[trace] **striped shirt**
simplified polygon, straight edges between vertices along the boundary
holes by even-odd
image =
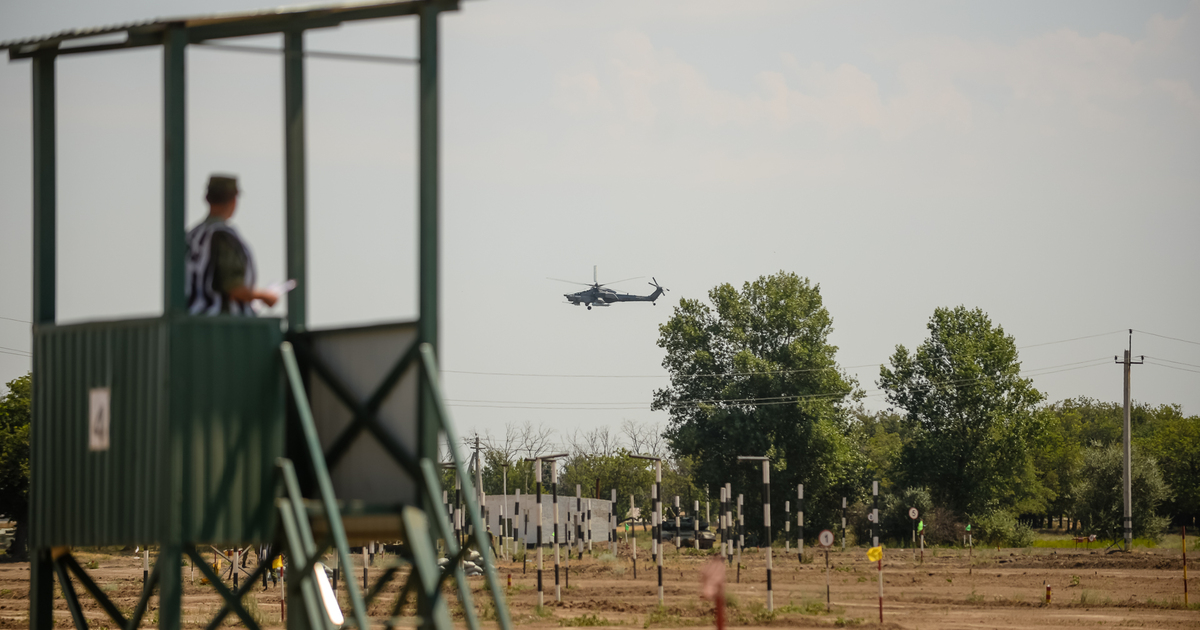
[[[185,290],[188,313],[194,315],[209,315],[226,314],[248,316],[255,315],[250,303],[235,301],[228,295],[239,287],[253,287],[255,283],[255,268],[251,251],[234,228],[221,218],[210,216],[187,234],[188,256],[186,263]]]

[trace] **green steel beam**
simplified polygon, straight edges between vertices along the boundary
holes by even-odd
[[[32,62],[33,170],[33,323],[38,324],[53,324],[56,318],[56,132],[55,56],[52,51],[35,57]]]
[[[116,607],[111,600],[78,563],[69,552],[60,558],[60,562],[70,573],[74,574],[84,588],[94,599],[97,603],[110,617],[119,629],[128,626],[128,621]]]
[[[31,550],[30,607],[30,630],[51,630],[54,625],[53,615],[54,601],[54,569],[49,548],[37,548]]]
[[[143,587],[142,593],[126,625],[122,630],[138,630],[147,608],[152,594],[158,583],[161,567],[156,563]]]
[[[185,311],[184,275],[185,271],[186,151],[186,121],[185,117],[186,91],[185,58],[188,33],[182,28],[175,27],[168,30],[164,37],[163,81],[164,99],[163,124],[164,157],[163,276],[163,315],[181,314]],[[169,578],[163,575],[164,584]]]
[[[287,278],[295,280],[296,286],[287,296],[287,311],[288,331],[293,332],[303,331],[307,324],[306,202],[306,186],[303,31],[289,31],[284,33],[284,64],[286,209],[286,256]]]
[[[183,583],[181,567],[183,558],[183,552],[182,545],[177,542],[172,542],[161,545],[156,563],[162,567],[159,574],[159,595],[158,626],[160,630],[178,630],[181,626]],[[202,561],[199,565],[202,571],[208,567]]]
[[[428,343],[436,350],[438,346],[438,332],[439,190],[439,146],[438,31],[438,16],[440,8],[437,4],[422,5],[419,14],[419,54],[420,60],[418,102],[419,114],[418,173],[419,217],[419,308],[418,343]],[[430,401],[425,387],[419,390],[419,458],[438,459],[438,432],[435,401]],[[426,505],[425,510],[437,509],[435,505]]]
[[[45,54],[34,58],[32,64],[33,170],[33,288],[32,321],[36,324],[53,324],[56,317],[56,240],[55,79],[55,55]],[[49,548],[31,548],[30,630],[49,630],[53,627],[54,571]],[[35,381],[34,407],[44,407],[46,385]],[[36,513],[38,503],[51,497],[43,498],[40,492],[30,491],[31,513]],[[35,373],[42,358],[35,351],[33,359]],[[36,438],[31,450],[36,451]]]
[[[253,618],[245,609],[241,602],[241,596],[230,589],[192,545],[187,547],[186,553],[192,560],[194,564],[208,580],[224,601],[226,607],[231,608],[248,628],[252,630],[261,630]],[[163,627],[161,618],[165,611],[160,608],[160,628]],[[181,562],[177,558],[175,567]],[[248,583],[253,583],[253,580],[247,580]]]
[[[285,342],[280,346],[287,379],[293,395],[304,444],[310,458],[323,508],[326,514],[331,537],[335,543],[340,565],[353,566],[345,532],[328,468],[326,467],[317,431],[306,396],[304,386],[291,343]],[[346,580],[346,586],[349,602],[352,609],[354,625],[363,630],[369,629],[363,596],[354,580]]]
[[[54,573],[58,577],[68,609],[75,624],[77,630],[88,630],[88,626],[77,596],[72,583],[64,567],[59,562],[55,562],[53,566]]]
[[[434,348],[427,344],[422,344],[420,350],[423,368],[426,376],[425,385],[429,392],[429,396],[436,406],[437,420],[445,434],[447,442],[450,446],[450,454],[456,471],[462,481],[465,509],[474,533],[476,545],[483,557],[488,559],[487,552],[490,548],[481,515],[480,507],[476,498],[472,480],[459,456],[455,445],[461,444],[454,428],[442,392],[439,377],[439,369]],[[498,622],[502,630],[509,630],[513,627],[502,589],[495,571],[485,569],[484,574],[495,603]],[[432,467],[432,463],[421,462]]]
[[[250,36],[294,31],[337,27],[346,22],[415,15],[426,5],[435,4],[440,12],[458,10],[458,0],[413,0],[415,1],[356,8],[330,8],[270,15],[252,15],[231,19],[217,20],[200,17],[172,22],[137,26],[127,30],[128,40],[121,42],[60,48],[54,53],[67,55],[118,50],[163,44],[163,33],[173,28],[187,29],[189,43],[197,43],[208,40]],[[31,46],[17,46],[9,49],[10,59],[32,58],[57,47],[71,38],[48,38]],[[122,32],[118,30],[109,33]]]

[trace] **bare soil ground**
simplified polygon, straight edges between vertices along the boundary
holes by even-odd
[[[1182,607],[1182,562],[1178,550],[1137,550],[1130,554],[1078,549],[976,549],[970,558],[964,550],[926,550],[922,563],[908,549],[887,549],[884,560],[884,623],[887,628],[1042,628],[1050,626],[1080,628],[1140,627],[1151,628],[1200,628],[1200,606]],[[511,615],[519,626],[552,627],[584,625],[607,627],[713,627],[713,606],[698,597],[699,572],[709,556],[667,545],[664,557],[664,607],[657,606],[657,569],[641,550],[636,580],[629,557],[601,559],[598,544],[595,557],[585,556],[560,565],[561,602],[555,602],[553,552],[547,553],[543,579],[545,605],[539,612],[535,553],[527,564],[500,561],[499,578],[506,587]],[[830,612],[826,612],[826,574],[824,554],[808,552],[804,564],[792,553],[774,552],[774,613],[766,610],[765,553],[752,549],[742,555],[739,581],[736,565],[726,569],[730,624],[745,627],[879,627],[878,572],[861,548],[830,552]],[[81,564],[95,561],[89,573],[124,612],[132,610],[141,591],[142,562],[130,552],[75,553]],[[0,628],[28,628],[28,563],[0,563]],[[184,625],[203,627],[222,605],[212,586],[191,581],[185,566]],[[281,627],[282,590],[256,588],[246,606],[266,626]],[[91,628],[114,626],[77,584]],[[394,582],[371,610],[378,620],[384,618],[400,586]],[[491,616],[482,578],[471,578],[476,601],[485,618]],[[56,591],[56,626],[71,627],[71,620],[64,601]],[[157,604],[153,601],[142,626],[155,626]],[[372,582],[389,560],[384,555],[370,568]],[[1046,584],[1051,586],[1051,604],[1045,604]],[[361,581],[361,565],[351,574]],[[232,615],[226,625],[242,625]]]

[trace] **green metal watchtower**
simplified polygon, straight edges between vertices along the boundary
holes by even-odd
[[[441,508],[437,466],[439,439],[458,443],[441,396],[436,356],[438,341],[438,14],[458,9],[458,0],[403,0],[166,19],[61,33],[0,43],[12,60],[31,59],[33,88],[33,335],[30,630],[52,629],[56,578],[78,630],[88,627],[71,578],[72,574],[120,629],[137,629],[157,588],[160,629],[179,629],[184,591],[181,568],[185,555],[209,578],[226,603],[208,627],[213,628],[232,612],[254,629],[258,626],[240,602],[277,553],[288,555],[288,628],[319,630],[369,626],[366,607],[401,570],[392,566],[364,595],[353,578],[345,581],[352,610],[347,620],[322,600],[320,557],[331,548],[348,567],[350,540],[399,540],[409,575],[384,625],[391,628],[408,597],[414,597],[421,627],[449,627],[450,614],[440,586],[453,576],[469,627],[478,625],[460,561],[437,566],[436,540],[457,560],[464,555]],[[413,15],[419,22],[419,316],[408,323],[312,331],[307,323],[304,79],[304,32],[354,21]],[[55,323],[56,255],[55,62],[59,56],[159,45],[163,52],[163,313],[161,317],[61,325]],[[185,311],[185,48],[214,40],[272,33],[283,34],[287,275],[298,283],[288,297],[287,318],[196,317]],[[127,619],[72,556],[71,546],[157,544],[161,551],[136,608]],[[200,556],[197,546],[271,544],[271,552],[236,592],[225,585]],[[476,545],[487,559],[487,539],[470,480],[454,448],[449,449],[462,480]],[[511,625],[494,570],[485,571],[502,629]],[[82,39],[102,35],[114,38],[101,43]]]

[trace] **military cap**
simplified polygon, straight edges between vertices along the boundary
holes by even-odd
[[[239,194],[239,190],[236,176],[220,174],[214,174],[209,177],[206,196],[206,200],[212,203],[223,203],[231,200]]]

